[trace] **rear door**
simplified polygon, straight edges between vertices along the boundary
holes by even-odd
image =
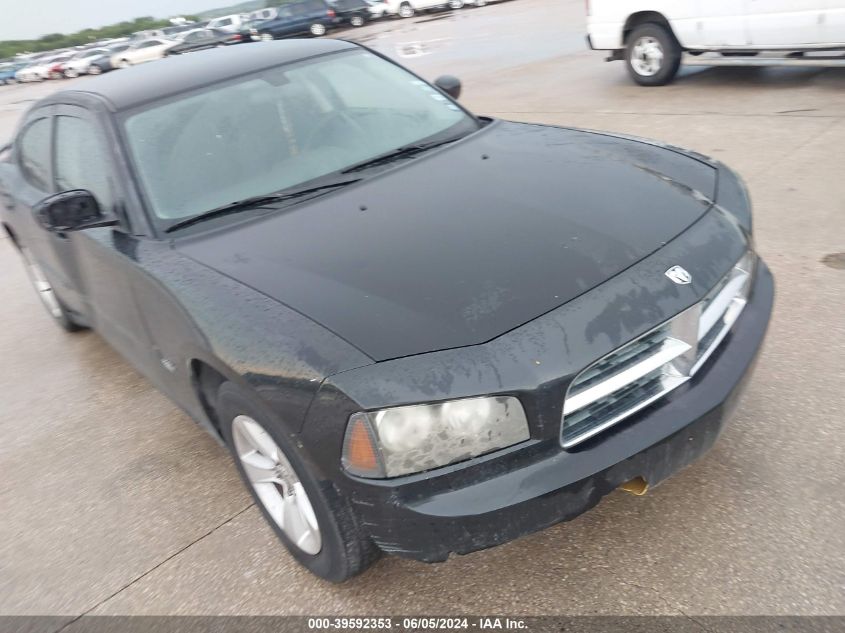
[[[824,40],[821,23],[826,7],[826,0],[746,0],[749,37],[753,47],[771,47],[775,48],[805,45],[818,45]]]

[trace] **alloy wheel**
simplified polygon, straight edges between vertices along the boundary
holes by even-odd
[[[311,26],[310,31],[314,36],[323,36],[326,32],[326,27],[322,24],[317,23]]]
[[[281,449],[267,432],[257,421],[246,415],[240,415],[234,419],[232,427],[233,439],[237,456],[249,482],[266,511],[289,540],[306,554],[317,555],[322,549],[321,533],[312,505],[299,477]]]
[[[351,18],[350,23],[352,26],[356,27],[360,27],[364,25],[365,21],[363,17],[356,15]]]
[[[636,73],[642,76],[652,76],[658,73],[662,67],[664,55],[663,49],[660,43],[655,37],[649,36],[642,36],[633,45],[630,61],[631,66]]]
[[[407,2],[400,6],[399,11],[399,16],[403,18],[412,18],[415,14],[415,9]]]

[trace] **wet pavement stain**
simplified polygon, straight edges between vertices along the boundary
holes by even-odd
[[[845,252],[840,253],[834,253],[826,255],[820,261],[827,266],[832,268],[841,270],[845,270]]]

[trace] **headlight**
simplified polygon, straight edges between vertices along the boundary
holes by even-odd
[[[522,406],[516,397],[481,397],[428,405],[403,406],[374,412],[353,414],[349,420],[344,443],[342,461],[347,471],[358,476],[373,478],[387,478],[428,470],[475,457],[522,442],[529,439],[528,423]]]

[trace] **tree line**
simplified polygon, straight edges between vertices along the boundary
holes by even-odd
[[[0,41],[0,59],[10,58],[19,53],[34,53],[89,44],[101,40],[128,36],[137,31],[162,28],[171,25],[170,21],[146,16],[99,28],[89,28],[70,34],[55,33],[46,35],[34,40],[16,40]],[[188,19],[194,19],[187,15]]]

